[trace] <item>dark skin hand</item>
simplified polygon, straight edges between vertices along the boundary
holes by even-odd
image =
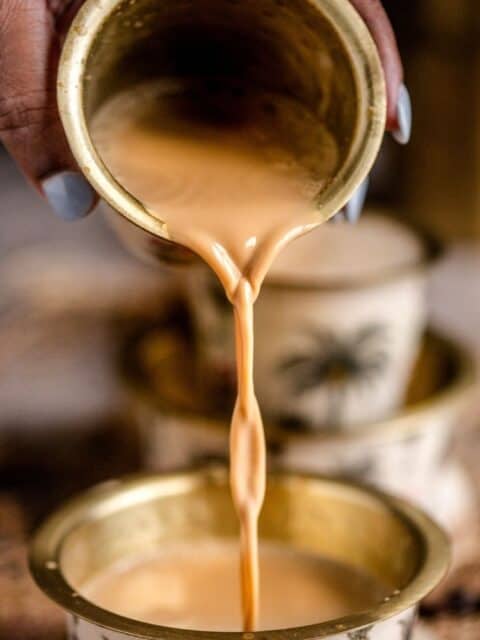
[[[55,89],[56,75],[63,37],[83,0],[0,0],[0,139],[30,181],[49,201],[52,207],[62,218],[73,219],[83,217],[94,207],[97,197],[80,173],[69,149],[58,114]],[[391,25],[379,0],[350,0],[367,24],[377,45],[385,72],[388,101],[387,129],[394,131],[400,127],[397,106],[403,76],[402,65]]]
[[[388,109],[387,114],[387,130],[393,131],[398,127],[397,114],[397,106],[399,89],[403,81],[403,68],[394,33],[391,24],[380,0],[350,0],[351,4],[355,7],[367,25],[376,43],[383,66],[386,79]]]

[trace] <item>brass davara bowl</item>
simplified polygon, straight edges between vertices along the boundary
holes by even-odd
[[[33,576],[43,592],[69,613],[71,627],[79,640],[101,637],[110,640],[133,638],[155,640],[246,640],[243,633],[199,632],[158,626],[132,620],[99,608],[79,595],[82,583],[121,559],[140,553],[147,553],[170,541],[197,541],[215,538],[235,538],[238,534],[238,525],[230,494],[227,469],[220,467],[211,467],[203,470],[165,475],[142,475],[114,481],[98,486],[70,502],[54,514],[37,532],[30,549],[30,565]],[[365,633],[374,629],[374,637],[397,640],[413,622],[416,605],[440,580],[446,571],[449,559],[449,543],[440,528],[420,511],[399,499],[351,484],[307,475],[274,474],[269,476],[266,499],[260,521],[260,540],[285,543],[295,549],[316,553],[358,569],[381,581],[391,589],[391,595],[371,610],[332,621],[286,630],[275,630],[249,634],[248,638],[305,640],[312,638],[369,638]]]

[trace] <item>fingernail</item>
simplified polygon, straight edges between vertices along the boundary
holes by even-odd
[[[80,219],[88,215],[95,203],[96,199],[96,193],[87,181],[80,173],[72,171],[64,171],[55,174],[43,180],[41,184],[43,192],[51,207],[56,215],[66,221],[72,221]]]
[[[351,225],[357,222],[361,214],[367,194],[369,183],[369,178],[367,177],[356,190],[344,208],[346,221],[347,220]]]
[[[397,129],[392,132],[392,136],[398,143],[403,145],[408,143],[411,135],[412,121],[412,108],[410,96],[406,87],[403,83],[399,89],[399,93],[397,105],[397,122],[398,124]]]

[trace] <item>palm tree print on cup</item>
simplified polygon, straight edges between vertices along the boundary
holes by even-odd
[[[215,379],[218,380],[221,392],[223,384],[228,391],[235,387],[236,374],[235,363],[235,344],[233,330],[233,323],[232,306],[225,294],[222,286],[216,277],[212,277],[203,273],[206,282],[199,281],[198,286],[201,296],[196,292],[191,292],[195,299],[191,305],[193,325],[196,343],[204,354],[209,365],[215,373]]]
[[[344,466],[339,466],[338,471],[338,475],[352,480],[357,482],[366,483],[370,482],[375,475],[376,467],[376,460],[374,456],[366,456],[362,459],[357,461],[350,462]]]
[[[287,376],[290,392],[297,396],[307,394],[322,386],[326,389],[327,399],[327,407],[325,421],[329,426],[337,426],[341,421],[345,400],[349,394],[363,391],[376,383],[388,366],[388,355],[384,345],[387,339],[387,328],[382,325],[369,325],[356,331],[350,336],[338,336],[328,330],[312,329],[308,331],[311,346],[307,352],[291,355],[283,359],[278,366],[279,375]],[[288,420],[282,420],[286,425],[305,422],[301,417],[289,416]]]
[[[212,302],[219,311],[229,316],[230,318],[232,307],[219,280],[215,277],[216,278],[209,278],[208,285],[208,294]]]
[[[68,632],[68,636],[69,640],[79,640],[78,630],[79,620],[77,616],[73,616],[70,628]]]
[[[416,620],[416,615],[414,614],[407,620],[403,620],[399,621],[399,625],[402,627],[402,631],[401,640],[413,640],[413,632]]]
[[[349,640],[370,640],[371,638],[371,632],[373,628],[372,624],[371,626],[355,631],[347,633],[347,636]]]

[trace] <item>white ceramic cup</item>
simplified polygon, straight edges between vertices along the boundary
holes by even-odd
[[[416,359],[427,316],[425,292],[429,264],[433,251],[424,238],[384,215],[367,213],[357,225],[326,225],[291,244],[276,260],[255,305],[255,379],[258,398],[266,418],[277,423],[294,424],[306,430],[330,430],[341,424],[343,428],[384,418],[401,405],[412,369]],[[231,308],[214,276],[206,269],[196,269],[185,274],[186,293],[199,351],[208,371],[233,378],[235,369],[233,326]]]

